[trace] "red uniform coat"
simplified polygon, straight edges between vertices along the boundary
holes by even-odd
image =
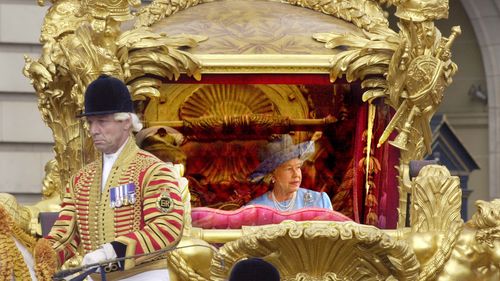
[[[66,188],[59,216],[47,238],[51,243],[59,258],[60,264],[73,256],[80,246],[83,254],[93,251],[105,243],[115,241],[126,244],[126,256],[153,252],[163,248],[175,246],[181,238],[184,212],[176,175],[160,160],[151,154],[138,148],[133,139],[130,138],[112,168],[103,191],[101,193],[102,157],[81,169],[73,178]],[[110,202],[110,188],[131,183],[135,184],[135,203],[119,207],[112,208]],[[139,258],[126,260],[124,268],[129,269],[137,265],[144,264],[150,259]],[[161,206],[160,201],[170,203],[167,208]]]

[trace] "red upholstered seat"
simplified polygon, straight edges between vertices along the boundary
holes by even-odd
[[[281,212],[270,207],[258,205],[246,206],[236,210],[228,211],[203,207],[192,208],[192,226],[207,229],[237,229],[243,226],[253,226],[279,223],[285,220],[304,221],[316,220],[327,221],[352,221],[350,218],[338,212],[326,209],[318,208],[306,208],[288,212]]]

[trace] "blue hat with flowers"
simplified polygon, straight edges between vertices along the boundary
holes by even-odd
[[[263,180],[265,176],[273,171],[282,164],[292,159],[297,158],[304,160],[310,157],[314,153],[315,149],[314,140],[303,142],[298,144],[294,144],[291,136],[287,134],[283,134],[269,142],[260,154],[261,164],[250,174],[249,179],[252,182],[259,182]]]

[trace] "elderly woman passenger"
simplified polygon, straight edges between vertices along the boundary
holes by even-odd
[[[275,208],[280,211],[289,211],[311,207],[332,209],[331,201],[326,193],[313,191],[300,187],[302,179],[302,174],[301,169],[303,162],[313,154],[315,149],[314,142],[315,135],[313,140],[294,145],[290,135],[281,135],[281,138],[269,143],[260,158],[264,158],[257,168],[249,177],[252,182],[258,182],[262,181],[271,185],[271,189],[264,194],[250,201],[247,205],[263,205]]]

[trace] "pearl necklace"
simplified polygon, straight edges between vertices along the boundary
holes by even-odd
[[[289,211],[293,209],[295,205],[296,200],[296,196],[297,192],[294,192],[294,193],[292,197],[289,201],[288,203],[280,203],[276,198],[273,191],[271,191],[271,197],[273,202],[276,209],[280,211]]]

